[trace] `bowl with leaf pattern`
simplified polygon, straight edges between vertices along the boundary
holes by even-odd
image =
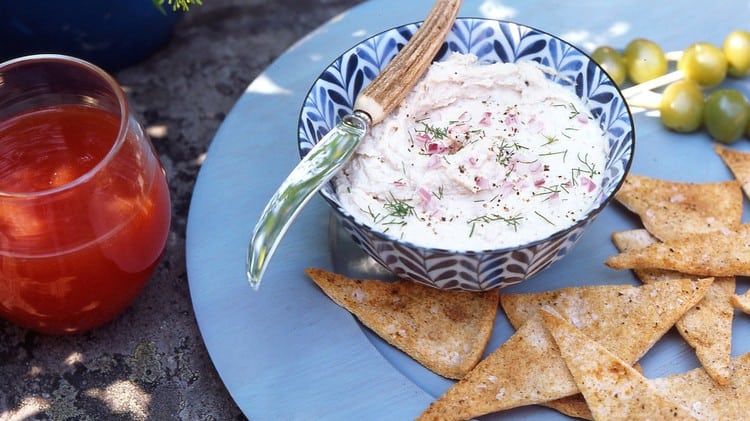
[[[322,196],[332,208],[342,227],[355,243],[371,257],[395,275],[423,284],[442,289],[479,291],[509,286],[529,279],[565,256],[574,246],[597,216],[610,202],[630,169],[634,154],[634,133],[633,118],[619,89],[606,73],[584,52],[556,36],[534,28],[513,22],[479,18],[458,18],[435,58],[439,63],[455,53],[473,54],[481,63],[510,63],[533,62],[547,69],[546,78],[575,94],[588,109],[590,117],[600,129],[608,148],[601,174],[600,186],[593,203],[577,221],[542,238],[515,245],[467,249],[451,244],[427,246],[405,240],[348,211],[343,205],[335,183],[328,183],[321,191]],[[412,23],[390,29],[364,40],[342,54],[328,66],[314,82],[304,99],[298,125],[298,145],[301,156],[305,156],[310,150],[343,116],[352,111],[354,100],[358,94],[387,64],[407,42],[421,23]]]

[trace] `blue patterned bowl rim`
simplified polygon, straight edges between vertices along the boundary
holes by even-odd
[[[601,73],[603,84],[608,84],[618,94],[612,99],[621,101],[629,124],[629,133],[623,134],[629,153],[616,185],[610,188],[608,193],[578,221],[546,237],[526,243],[497,249],[472,250],[428,247],[388,235],[362,222],[351,214],[339,203],[331,181],[320,190],[321,195],[338,214],[357,227],[385,241],[391,241],[413,249],[419,249],[426,253],[451,254],[462,254],[468,256],[476,256],[488,253],[503,253],[515,250],[531,248],[541,244],[553,241],[565,236],[572,231],[592,221],[614,198],[616,192],[621,188],[632,165],[635,153],[635,127],[633,117],[619,87],[612,80],[608,73],[584,51],[559,37],[534,27],[511,21],[487,18],[458,17],[456,23],[474,22],[479,23],[495,23],[501,28],[505,27],[521,29],[547,37],[551,40],[555,40],[583,57],[589,66],[595,67]],[[301,159],[319,139],[307,139],[304,128],[305,124],[306,104],[315,89],[317,84],[331,68],[343,58],[355,53],[363,45],[394,31],[398,32],[421,25],[423,21],[417,21],[386,29],[359,42],[341,54],[323,69],[306,94],[299,114],[298,133],[298,146]],[[442,58],[456,50],[449,50],[444,42],[436,57]],[[347,113],[351,111],[351,106],[339,112]]]

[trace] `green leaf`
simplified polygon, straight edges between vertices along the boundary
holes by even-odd
[[[202,0],[166,0],[167,3],[167,4],[172,5],[172,9],[175,11],[181,10],[182,11],[189,11],[190,4],[202,5]],[[165,0],[152,0],[153,4],[163,13],[166,13],[163,6],[165,2]]]

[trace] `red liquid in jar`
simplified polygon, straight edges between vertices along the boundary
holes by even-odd
[[[49,333],[73,333],[87,330],[105,323],[119,314],[133,301],[150,277],[164,249],[170,222],[170,198],[163,171],[156,157],[150,153],[150,143],[135,138],[141,131],[131,129],[118,149],[112,150],[119,129],[120,117],[98,109],[80,106],[55,106],[37,109],[0,122],[0,315],[22,326]],[[11,193],[45,192],[33,197],[8,197]],[[104,157],[112,153],[112,160],[103,163]]]

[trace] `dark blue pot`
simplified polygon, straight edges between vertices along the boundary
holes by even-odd
[[[170,6],[164,5],[164,14],[149,0],[1,0],[0,5],[0,61],[25,55],[40,53],[55,53],[71,55],[91,62],[109,71],[113,71],[138,62],[151,55],[166,43],[180,14],[172,11]]]

